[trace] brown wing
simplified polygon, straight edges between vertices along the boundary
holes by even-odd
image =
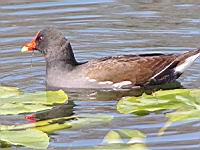
[[[160,55],[156,56],[146,55],[139,56],[133,55],[124,55],[126,56],[111,57],[107,57],[100,59],[93,60],[84,65],[87,69],[83,69],[86,76],[90,78],[91,79],[95,79],[98,81],[111,81],[115,83],[117,82],[126,81],[132,81],[133,84],[138,85],[145,83],[153,76],[162,70],[173,61],[175,60],[177,56],[175,55]]]

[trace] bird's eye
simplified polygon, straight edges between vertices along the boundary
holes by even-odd
[[[43,40],[43,38],[45,37],[41,36],[39,37],[39,41]]]

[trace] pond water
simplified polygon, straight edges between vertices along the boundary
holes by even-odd
[[[33,56],[30,54],[23,54],[19,51],[24,43],[31,40],[35,33],[46,26],[51,25],[57,26],[66,36],[71,42],[77,59],[81,61],[106,56],[111,56],[123,54],[160,52],[165,53],[182,53],[188,50],[200,47],[200,2],[193,0],[94,0],[39,0],[35,1],[31,0],[12,0],[8,1],[0,1],[0,84],[12,86],[16,86],[27,92],[32,92],[41,90],[45,90],[45,65],[44,58],[37,54]],[[90,127],[77,130],[63,130],[53,134],[50,142],[49,149],[65,149],[71,147],[84,146],[95,145],[99,144],[106,133],[112,129],[137,129],[144,132],[147,136],[146,143],[149,148],[153,150],[184,149],[200,149],[200,121],[192,121],[177,123],[172,125],[163,136],[157,136],[159,129],[163,126],[166,121],[163,114],[152,114],[147,116],[141,117],[119,114],[116,110],[116,103],[122,96],[136,94],[129,92],[130,93],[109,92],[90,90],[67,90],[67,92],[76,105],[74,108],[74,113],[103,113],[112,115],[116,118],[109,125],[100,125],[97,127]],[[179,80],[185,88],[200,88],[200,58],[192,65]],[[23,114],[15,118],[11,117],[2,117],[0,124],[6,124],[19,123],[23,122]]]

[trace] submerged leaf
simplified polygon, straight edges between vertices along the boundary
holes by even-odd
[[[101,113],[97,114],[93,115],[95,114],[84,113],[86,114],[80,114],[79,113],[78,118],[77,120],[73,120],[69,123],[72,125],[72,128],[81,128],[87,126],[92,126],[97,125],[101,123],[106,123],[110,122],[113,118],[113,116],[112,115],[102,114]]]
[[[104,137],[103,144],[107,144],[120,143],[126,143],[123,140],[123,139],[128,140],[128,144],[140,143],[144,143],[144,139],[146,138],[145,134],[138,130],[124,129],[120,129],[122,130],[113,130],[107,133],[108,134]]]
[[[63,117],[59,118],[51,119],[40,121],[33,123],[26,124],[20,125],[14,125],[10,126],[0,125],[0,131],[11,130],[23,130],[31,128],[35,128],[47,133],[51,133],[62,129],[71,128],[82,128],[89,125],[96,125],[98,124],[110,122],[113,118],[111,115],[99,114],[80,114],[79,116],[75,116]]]
[[[20,125],[14,125],[10,126],[0,125],[0,141],[2,141],[15,145],[20,145],[32,148],[39,148],[46,149],[44,148],[48,146],[47,140],[45,140],[44,136],[39,137],[39,134],[33,133],[30,131],[40,131],[40,133],[52,133],[56,131],[70,128],[74,127],[75,128],[82,128],[85,126],[91,125],[95,125],[111,121],[112,120],[112,116],[103,114],[82,114],[78,116],[80,117],[74,116],[73,116],[58,118],[41,121],[40,121],[33,123],[26,124]],[[36,139],[37,140],[28,140],[34,135]],[[22,139],[27,137],[27,140]],[[37,142],[41,142],[39,143],[37,145]],[[21,133],[20,134],[20,135],[17,134]],[[16,134],[17,136],[14,135]],[[16,137],[17,139],[14,138]]]
[[[46,126],[37,127],[37,129],[43,132],[50,134],[57,131],[70,128],[72,127],[70,124],[66,123],[62,124],[56,123],[55,124],[51,124]]]
[[[129,138],[128,144],[129,142],[129,144],[136,143],[144,143],[144,139],[146,138],[145,134],[138,130],[122,129],[124,130],[120,130],[117,132],[119,132],[122,138]]]
[[[11,131],[0,131],[0,141],[6,142],[13,145],[17,145],[24,146],[35,149],[47,149],[49,142],[49,138],[47,134],[41,131],[34,129],[26,129],[28,130]]]
[[[120,135],[118,135],[120,134],[115,131],[111,131],[109,132],[108,132],[104,138],[102,143],[105,144],[109,144],[120,143],[124,143],[123,140],[122,140]]]
[[[100,148],[109,149],[125,149],[129,150],[130,149],[145,150],[147,149],[144,143],[145,139],[146,136],[141,132],[137,130],[126,129],[122,129],[120,130],[115,130],[108,132],[104,138],[102,144],[103,142],[104,146],[99,146],[94,148],[96,149]],[[105,145],[105,144],[109,144],[110,145]],[[124,142],[127,141],[129,142]]]
[[[76,119],[78,119],[77,116],[68,116],[70,117],[66,117],[51,119],[40,121],[33,123],[24,124],[20,125],[14,125],[8,126],[4,125],[0,125],[0,131],[9,130],[23,130],[32,128],[41,129],[41,131],[46,130],[48,132],[52,132],[52,130],[50,129],[48,130],[44,129],[45,127],[50,128],[47,126],[55,124],[60,124],[69,123],[69,121]],[[55,131],[54,128],[53,130]]]
[[[76,150],[148,150],[148,149],[145,144],[131,144],[133,145],[117,143],[116,144],[102,145],[90,147],[76,147]]]

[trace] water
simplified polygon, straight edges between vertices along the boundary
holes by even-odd
[[[200,2],[193,0],[181,0],[177,1],[173,0],[163,0],[159,1],[153,0],[92,0],[38,0],[36,1],[14,0],[0,2],[0,83],[4,85],[16,86],[24,90],[29,92],[45,90],[45,67],[44,58],[37,54],[33,57],[29,54],[21,54],[20,50],[23,44],[31,39],[38,31],[46,26],[51,25],[57,26],[66,36],[70,40],[78,60],[82,61],[105,56],[111,56],[123,54],[159,52],[166,53],[182,53],[188,50],[199,47],[200,37]],[[118,113],[115,108],[118,99],[126,94],[115,92],[113,93],[89,90],[88,91],[72,90],[67,90],[70,97],[77,105],[74,109],[75,113],[89,112],[90,113],[104,113],[114,115],[115,119],[110,125],[90,128],[85,128],[77,131],[62,130],[51,136],[50,149],[65,149],[71,146],[86,146],[99,144],[104,135],[111,129],[118,129],[122,128],[131,129],[138,129],[147,134],[147,138],[146,143],[149,148],[154,150],[181,149],[200,149],[200,123],[193,121],[175,124],[169,128],[164,136],[158,137],[157,133],[166,121],[162,114],[152,114],[148,116],[140,117],[136,117],[129,115],[123,115]],[[191,66],[180,79],[183,86],[187,88],[200,88],[200,59],[198,59],[192,67]],[[2,117],[1,122],[5,124],[23,122],[22,115],[16,118],[8,117]]]

